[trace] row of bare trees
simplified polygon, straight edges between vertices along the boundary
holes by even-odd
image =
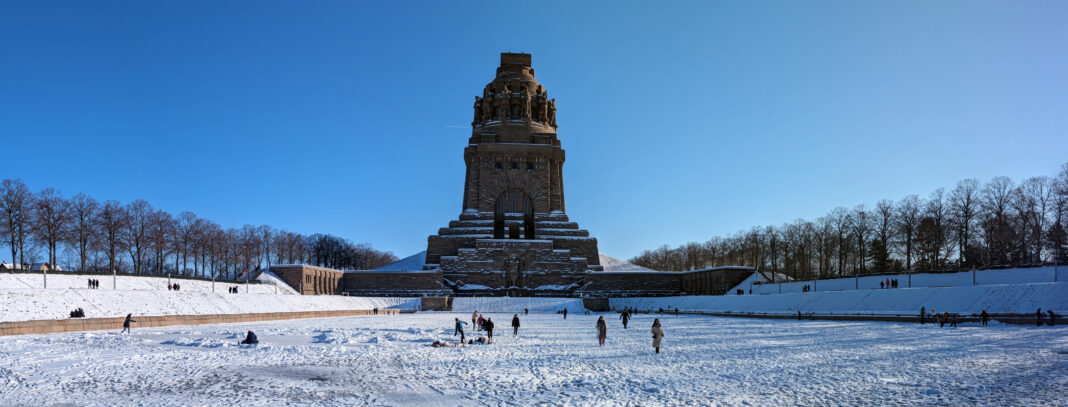
[[[244,272],[282,263],[300,263],[346,269],[368,269],[387,264],[397,259],[392,253],[379,251],[366,244],[356,244],[336,236],[317,234],[307,236],[266,226],[245,225],[239,228],[224,228],[216,223],[186,211],[174,216],[140,199],[124,204],[113,200],[100,202],[82,192],[67,199],[54,188],[46,188],[34,193],[19,179],[4,179],[0,185],[0,232],[4,239],[0,246],[9,246],[12,264],[25,266],[42,261],[81,271],[106,271],[115,270],[137,274],[163,275],[168,273],[197,277],[234,278]]]
[[[997,177],[985,183],[972,179],[961,180],[948,194],[944,189],[937,189],[925,199],[913,194],[897,201],[883,200],[873,206],[859,205],[850,210],[840,207],[813,221],[801,219],[779,226],[758,227],[726,237],[715,237],[704,243],[691,242],[676,248],[664,247],[645,251],[631,259],[632,263],[659,270],[690,270],[723,265],[743,265],[786,274],[801,279],[911,271],[933,271],[1032,265],[1068,262],[1068,163],[1053,177],[1032,177],[1018,184],[1006,177]]]

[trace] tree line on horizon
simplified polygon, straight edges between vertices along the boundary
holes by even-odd
[[[46,188],[34,193],[20,179],[4,179],[0,184],[0,233],[4,239],[0,245],[10,248],[11,263],[26,269],[30,264],[44,262],[83,272],[119,272],[143,275],[174,275],[204,278],[233,279],[247,271],[268,268],[273,264],[304,264],[341,269],[372,269],[398,260],[392,253],[377,250],[367,243],[355,244],[349,240],[328,234],[304,235],[265,225],[245,225],[239,228],[226,228],[186,210],[175,216],[140,199],[125,204],[114,200],[100,202],[83,192],[67,199],[55,188]]]
[[[655,270],[682,271],[729,265],[754,267],[762,271],[781,273],[796,279],[806,279],[922,271],[943,271],[1028,266],[1068,262],[1066,242],[1068,217],[1068,166],[1066,162],[1055,177],[1040,176],[1029,178],[1018,184],[1008,177],[996,177],[985,183],[972,179],[961,180],[950,192],[940,187],[925,199],[913,194],[898,200],[881,200],[872,207],[862,204],[850,209],[839,207],[813,221],[801,219],[778,226],[760,226],[725,237],[714,237],[705,242],[690,242],[674,248],[667,246],[644,251],[628,261]]]

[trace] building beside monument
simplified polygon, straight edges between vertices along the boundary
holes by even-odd
[[[460,215],[427,239],[427,251],[378,269],[334,274],[311,266],[295,266],[276,272],[288,282],[314,285],[297,289],[302,293],[327,294],[413,296],[470,295],[553,296],[593,295],[677,295],[689,293],[720,294],[752,274],[753,269],[732,267],[670,273],[653,271],[599,254],[597,240],[566,215],[563,176],[565,153],[557,134],[556,103],[544,86],[536,81],[530,53],[502,53],[495,76],[474,99],[471,137],[462,153],[466,168]]]

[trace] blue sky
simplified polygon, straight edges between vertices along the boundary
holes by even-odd
[[[303,233],[327,232],[405,255],[425,249],[426,237],[459,215],[464,172],[462,150],[469,135],[472,99],[492,79],[501,52],[531,52],[538,79],[557,100],[559,133],[568,158],[564,168],[568,215],[598,238],[601,251],[623,259],[655,246],[704,240],[750,227],[818,217],[831,209],[953,186],[959,179],[1053,175],[1068,157],[1068,2],[911,1],[899,2],[544,2],[505,4],[481,2],[26,2],[0,3],[0,152],[8,158],[0,178],[21,178],[35,190],[52,186],[69,196],[81,191],[100,199],[144,199],[173,213],[188,210],[226,226],[266,224]]]

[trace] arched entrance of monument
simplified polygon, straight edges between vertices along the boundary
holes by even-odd
[[[522,238],[529,239],[535,239],[534,212],[534,207],[533,202],[529,195],[520,190],[507,190],[498,197],[495,207],[494,216],[494,238],[499,239],[504,239],[507,231],[508,238],[513,239],[519,239],[522,231]],[[518,216],[522,216],[524,230],[520,231],[518,225],[513,224],[511,227],[506,227],[506,219],[510,217],[513,219]]]

